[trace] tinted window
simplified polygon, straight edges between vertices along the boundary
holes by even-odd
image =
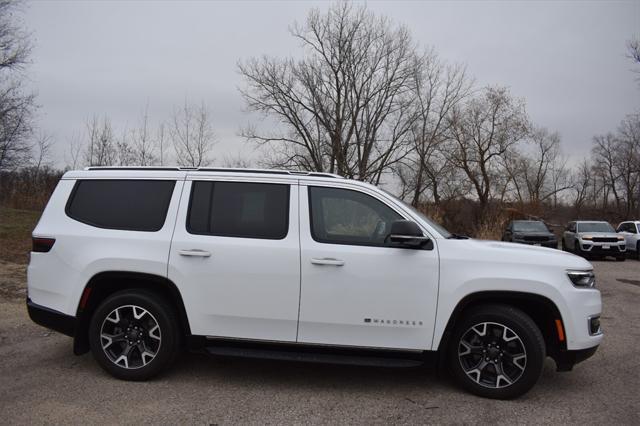
[[[76,220],[96,227],[112,229],[142,231],[157,231],[161,229],[165,221],[168,208],[176,181],[150,180],[81,180],[76,183],[66,209],[67,215]]]
[[[187,228],[190,233],[220,236],[271,239],[282,239],[286,237],[288,230],[289,196],[289,185],[273,184],[228,182],[193,181],[191,199],[187,223]]]
[[[312,226],[311,230],[313,238],[317,241],[326,243],[381,246],[385,245],[385,239],[390,230],[392,222],[403,219],[400,215],[380,201],[368,195],[355,191],[333,188],[309,187],[311,220]]]

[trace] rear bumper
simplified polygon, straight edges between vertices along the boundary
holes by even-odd
[[[32,321],[42,326],[69,336],[73,337],[75,333],[76,318],[48,308],[34,303],[27,297],[27,307],[28,313]]]
[[[598,348],[598,345],[593,347],[584,349],[576,350],[570,350],[562,351],[555,355],[554,357],[557,367],[557,371],[571,371],[574,365],[583,361],[589,358],[594,355]]]

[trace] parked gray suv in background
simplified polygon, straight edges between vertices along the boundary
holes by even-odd
[[[547,227],[542,221],[526,220],[515,220],[510,222],[504,232],[503,231],[502,241],[541,246],[552,248],[558,248],[558,242],[556,237]]]
[[[585,257],[596,257],[613,256],[619,261],[624,261],[626,254],[626,246],[624,237],[618,235],[614,229],[608,222],[602,221],[575,221],[568,224],[564,233],[562,241],[563,250],[572,252],[577,255]]]
[[[640,260],[640,221],[627,221],[619,224],[617,230],[618,234],[622,236],[625,240],[626,246],[628,251],[633,252],[636,258]]]

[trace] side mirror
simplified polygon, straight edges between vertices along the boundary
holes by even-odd
[[[418,225],[414,221],[401,220],[392,222],[390,232],[387,238],[391,243],[414,248],[420,248],[427,244],[431,241],[430,238],[424,235]]]

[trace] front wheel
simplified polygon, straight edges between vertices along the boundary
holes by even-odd
[[[93,355],[102,368],[117,378],[125,380],[146,380],[156,375],[171,364],[179,349],[179,331],[174,310],[164,299],[153,293],[143,290],[126,290],[112,295],[103,301],[93,314],[89,329],[89,341]]]
[[[512,399],[524,394],[534,386],[541,374],[545,355],[545,344],[542,334],[531,318],[522,311],[506,305],[485,305],[469,311],[455,329],[449,350],[450,368],[454,379],[463,387],[472,393],[484,397],[496,399]]]

